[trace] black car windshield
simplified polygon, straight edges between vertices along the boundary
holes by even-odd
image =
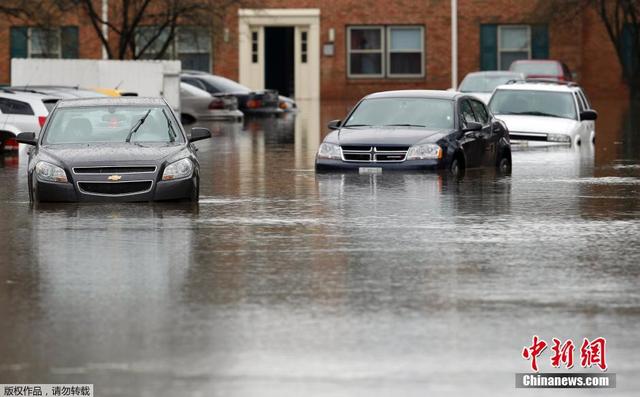
[[[501,89],[494,93],[489,106],[494,114],[507,115],[528,115],[553,117],[573,119],[577,119],[575,104],[572,94],[568,92],[564,92]]]
[[[126,142],[127,138],[131,132],[130,142],[183,142],[184,138],[179,131],[175,120],[168,121],[167,117],[173,118],[171,111],[167,107],[159,106],[103,106],[97,107],[58,108],[53,114],[45,132],[44,144],[105,143]],[[141,122],[148,111],[148,116]]]
[[[511,80],[520,79],[520,75],[516,74],[508,75],[488,75],[478,74],[476,75],[469,75],[464,79],[459,88],[459,91],[464,92],[491,93],[498,86],[506,83]]]
[[[433,129],[452,129],[454,125],[454,117],[453,102],[445,99],[423,98],[371,98],[361,102],[344,124],[345,127],[371,126],[412,126]]]
[[[245,94],[251,92],[249,88],[242,85],[236,82],[220,76],[205,75],[199,78],[205,86],[208,92],[213,93],[232,93]]]

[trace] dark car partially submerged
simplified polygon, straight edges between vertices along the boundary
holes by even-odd
[[[210,131],[200,128],[193,128],[190,135],[186,134],[169,105],[161,98],[128,98],[77,99],[60,101],[49,116],[38,137],[33,133],[23,133],[18,135],[19,142],[35,146],[29,153],[28,171],[29,191],[31,201],[130,201],[185,200],[197,201],[199,196],[199,165],[192,142],[211,137]]]
[[[237,99],[237,106],[244,114],[271,114],[283,112],[284,108],[281,108],[278,92],[274,90],[262,90],[254,91],[236,82],[223,77],[197,71],[184,71],[181,75],[181,82],[189,84],[206,91],[213,95],[222,94],[227,94],[234,95]]]
[[[329,123],[329,128],[335,130],[326,136],[317,153],[316,166],[317,171],[340,170],[344,171],[379,172],[386,170],[448,170],[457,175],[462,174],[466,168],[487,167],[496,167],[507,174],[511,169],[511,151],[508,131],[504,123],[494,118],[483,102],[474,97],[460,93],[444,91],[407,90],[371,94],[360,101],[344,121],[336,120]]]

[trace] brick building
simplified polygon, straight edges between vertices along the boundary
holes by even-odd
[[[205,27],[182,26],[167,56],[183,60],[183,68],[203,69],[235,79],[254,88],[277,88],[284,93],[301,98],[319,96],[324,99],[356,98],[372,91],[413,88],[447,89],[451,84],[450,0],[397,0],[393,1],[317,0],[265,0],[252,2],[244,8],[237,6],[228,9],[223,26]],[[566,62],[591,97],[622,98],[627,95],[615,51],[598,17],[592,10],[586,9],[569,23],[556,21],[548,13],[541,13],[535,1],[513,0],[458,0],[458,56],[459,80],[470,71],[507,68],[512,60],[523,58],[554,58]],[[101,46],[89,22],[76,15],[71,15],[59,29],[44,30],[12,23],[11,19],[0,22],[0,83],[10,83],[10,57],[62,57],[101,58]]]

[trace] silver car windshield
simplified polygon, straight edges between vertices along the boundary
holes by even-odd
[[[568,92],[536,91],[530,90],[513,90],[499,89],[494,93],[489,106],[493,114],[504,115],[528,115],[554,117],[572,119],[577,119],[576,108],[572,94]]]
[[[343,127],[374,126],[407,126],[422,127],[430,129],[452,129],[454,125],[454,108],[453,101],[444,99],[422,98],[373,98],[362,101],[345,122]]]
[[[161,106],[106,106],[97,107],[59,108],[52,115],[44,137],[44,144],[99,143],[126,142],[131,130],[137,128],[130,136],[130,143],[143,142],[184,142],[183,136],[179,133],[176,121],[171,119],[171,112]],[[149,113],[142,123],[139,122],[145,115]]]

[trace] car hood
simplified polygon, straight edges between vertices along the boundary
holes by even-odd
[[[578,123],[576,120],[561,118],[524,115],[496,115],[497,118],[505,122],[510,132],[534,132],[545,133],[568,134],[574,130]]]
[[[42,146],[40,153],[66,164],[71,165],[88,165],[99,164],[126,163],[132,164],[151,163],[155,163],[163,159],[174,155],[185,149],[185,144],[155,144],[111,143],[109,144],[71,144]]]
[[[354,128],[341,128],[337,137],[338,144],[343,145],[370,145],[374,146],[397,145],[403,145],[410,146],[422,142],[434,142],[440,139],[446,134],[447,130],[428,130],[419,128],[385,127],[363,128],[358,127]]]

